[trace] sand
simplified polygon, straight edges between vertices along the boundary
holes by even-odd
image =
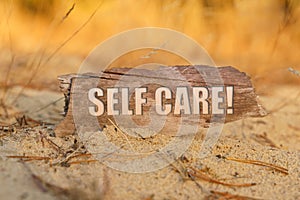
[[[21,126],[15,125],[12,130],[0,130],[0,199],[140,199],[144,200],[155,199],[300,199],[300,155],[299,151],[300,133],[300,102],[297,98],[299,87],[289,86],[273,87],[270,92],[261,96],[261,102],[271,114],[263,118],[256,118],[246,119],[226,124],[219,139],[209,154],[204,158],[199,159],[198,154],[207,129],[200,129],[188,150],[178,159],[165,168],[153,172],[138,174],[122,172],[110,168],[94,159],[77,136],[70,136],[63,138],[53,137],[53,123],[58,123],[62,118],[59,113],[62,109],[63,102],[59,101],[40,111],[32,112],[33,108],[38,108],[61,97],[60,93],[42,90],[27,89],[18,100],[19,110],[28,109],[27,117],[46,122],[43,126],[26,125]],[[279,171],[268,167],[233,161],[225,158],[234,158],[246,160],[257,160],[288,169],[288,174]],[[228,186],[208,181],[208,177],[221,182],[235,184],[254,184],[247,187]],[[7,156],[25,156],[39,156],[41,160],[30,160],[25,162],[18,158],[11,158]],[[105,130],[108,135],[115,129],[109,124]],[[11,95],[17,94],[18,88],[12,88]],[[84,154],[81,156],[67,160],[71,155]],[[50,141],[54,143],[59,147],[54,146]],[[79,160],[84,162],[75,162]]]

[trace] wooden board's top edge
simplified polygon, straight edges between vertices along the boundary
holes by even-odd
[[[219,71],[228,70],[232,72],[247,74],[244,72],[242,72],[235,68],[231,66],[218,66],[200,65],[175,65],[173,66],[162,66],[157,70],[163,70],[169,68],[177,69],[181,68],[194,67],[198,68],[200,67],[203,69],[201,70],[210,69],[218,69]],[[101,73],[89,72],[85,72],[87,73],[73,73],[60,75],[56,78],[60,81],[67,81],[73,78],[86,77],[96,77],[94,78],[100,77]],[[127,71],[136,68],[125,67],[122,67],[118,68],[112,68],[105,71],[111,72],[113,72],[116,70]],[[154,71],[155,70],[147,69],[141,69],[144,70]]]

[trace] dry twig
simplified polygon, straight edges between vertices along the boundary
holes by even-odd
[[[25,162],[29,161],[42,160],[48,160],[52,159],[50,157],[34,156],[7,156],[7,158],[16,158],[20,159]]]
[[[62,19],[61,22],[61,24],[64,20],[68,18],[68,17],[74,9],[76,4],[74,3],[76,2],[74,2],[71,7]]]
[[[229,160],[238,162],[251,164],[261,166],[267,167],[282,173],[288,175],[289,173],[288,174],[288,169],[268,163],[256,160],[248,160],[235,158],[227,157],[223,157],[227,160]]]
[[[208,176],[199,170],[196,169],[192,167],[188,167],[190,168],[187,168],[187,172],[189,176],[198,178],[205,181],[212,183],[214,183],[227,186],[234,187],[250,187],[256,185],[256,183],[242,183],[244,184],[230,183],[222,182],[214,179]]]

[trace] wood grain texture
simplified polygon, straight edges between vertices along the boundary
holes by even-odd
[[[261,117],[266,115],[266,111],[258,102],[258,98],[253,87],[249,76],[232,67],[218,67],[202,66],[177,66],[163,67],[153,70],[144,69],[116,68],[110,69],[98,74],[91,73],[83,74],[70,74],[59,76],[60,88],[65,96],[65,108],[64,106],[65,117],[63,121],[57,125],[55,132],[57,136],[62,136],[74,134],[76,129],[74,124],[73,107],[76,108],[76,113],[87,113],[88,104],[79,102],[74,103],[74,98],[87,98],[88,89],[96,87],[101,88],[105,91],[107,88],[118,87],[128,87],[130,91],[138,86],[147,86],[148,91],[145,97],[149,100],[144,107],[144,112],[149,112],[153,102],[155,90],[159,87],[166,86],[175,91],[177,86],[185,86],[189,88],[197,86],[206,87],[211,91],[211,87],[216,86],[234,86],[233,103],[234,113],[229,115],[222,115],[218,116],[209,114],[190,117],[186,119],[187,123],[197,123],[202,127],[208,127],[212,121],[212,117],[216,118],[224,118],[225,122],[229,122],[234,121],[248,117]],[[167,117],[166,121],[170,127],[177,124],[182,116],[172,114],[172,111]],[[149,123],[149,116],[147,114],[140,116],[131,116],[134,121],[142,125]],[[105,114],[97,118],[100,126],[106,125],[108,117],[113,120],[113,116],[108,116]],[[130,109],[134,107],[134,98],[132,95],[129,100]],[[106,92],[100,99],[106,104]],[[174,95],[172,95],[172,99],[164,102],[174,103]],[[85,121],[86,114],[83,114],[81,118]],[[211,96],[207,99],[211,103]]]

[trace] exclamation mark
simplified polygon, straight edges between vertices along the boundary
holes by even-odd
[[[227,114],[233,114],[233,86],[226,86],[227,102]]]

